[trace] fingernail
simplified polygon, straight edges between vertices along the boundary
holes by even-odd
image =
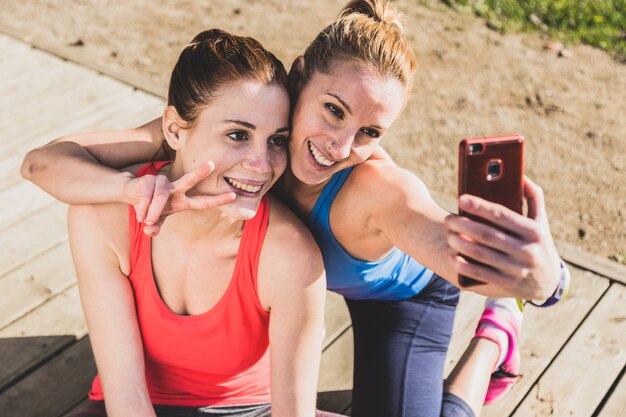
[[[466,205],[468,204],[470,200],[468,196],[467,195],[463,195],[459,197],[459,204],[462,205]]]

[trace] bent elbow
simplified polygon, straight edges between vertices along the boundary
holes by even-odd
[[[30,150],[25,156],[22,162],[20,169],[20,174],[24,179],[28,180],[32,180],[32,177],[36,170],[37,165],[34,160],[35,159],[33,155],[37,150]]]

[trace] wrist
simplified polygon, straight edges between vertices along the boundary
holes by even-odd
[[[552,295],[542,302],[536,302],[532,300],[529,302],[533,305],[539,307],[547,307],[551,306],[555,304],[566,297],[569,291],[571,283],[571,279],[570,272],[565,264],[561,259],[560,264],[560,276],[558,285]]]
[[[119,202],[127,204],[133,204],[136,202],[134,193],[132,191],[132,182],[136,177],[132,174],[128,172],[120,172],[118,178],[120,185],[118,188],[120,191],[116,200],[116,202]]]

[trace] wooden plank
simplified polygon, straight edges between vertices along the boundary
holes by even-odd
[[[350,408],[352,401],[352,390],[339,390],[337,391],[332,391],[318,392],[317,407],[318,409],[335,413],[344,414],[346,410]]]
[[[615,389],[611,394],[607,401],[602,408],[597,417],[614,417],[623,416],[625,412],[626,408],[626,378],[622,377]]]
[[[8,156],[4,155],[0,160],[0,191],[11,186],[21,179],[19,172],[23,157],[23,155],[17,155]]]
[[[6,275],[0,281],[0,329],[24,316],[50,299],[65,291],[76,282],[68,241],[64,240],[63,242],[24,265]]]
[[[105,77],[92,75],[88,77],[89,82],[68,88],[58,94],[48,93],[31,105],[28,112],[19,109],[11,118],[11,124],[0,125],[0,134],[14,140],[6,140],[0,147],[1,153],[6,155],[9,151],[30,148],[29,142],[42,138],[46,139],[44,143],[48,142],[61,134],[73,131],[73,124],[78,124],[82,128],[102,121],[106,116],[115,118],[119,120],[128,120],[133,114],[144,113],[148,108],[152,109],[151,113],[157,116],[162,112],[163,106],[161,100],[135,92],[129,87],[120,85],[116,82]]]
[[[47,194],[30,182],[25,181],[21,181],[6,189],[0,192],[0,199],[3,203],[0,207],[0,231],[5,229],[38,211],[41,210],[55,202],[54,198]]]
[[[474,334],[476,326],[484,308],[484,304],[486,297],[467,291],[462,291],[456,313],[453,330],[453,334],[447,354],[445,365],[444,375],[448,375],[458,361],[465,350]]]
[[[518,381],[502,401],[486,406],[482,416],[487,417],[499,417],[509,415],[524,398],[535,383],[569,339],[605,292],[610,284],[607,280],[591,273],[571,266],[572,282],[570,293],[566,299],[551,308],[539,308],[527,306],[525,310],[520,342],[521,356],[521,375]],[[584,361],[580,361],[573,366],[560,369],[568,369],[562,374],[571,377],[583,371],[589,365]]]
[[[34,64],[40,60],[39,53],[32,53],[33,49],[28,45],[20,44],[18,48],[12,48],[16,53],[5,57],[0,60],[0,72],[2,75],[2,80],[0,80],[0,90],[5,83],[11,82],[14,78],[19,77],[23,74],[29,72],[34,71],[36,68]],[[4,46],[3,46],[0,50],[4,50]]]
[[[65,291],[53,298],[30,313],[0,330],[0,337],[48,336],[61,335],[73,335],[80,338],[87,334],[87,329],[80,303],[78,289],[75,284]]]
[[[57,94],[88,83],[92,75],[85,71],[58,60],[46,60],[34,63],[34,69],[25,68],[23,73],[0,85],[0,93],[3,97],[0,107],[2,119],[7,120],[20,114],[24,117],[32,117],[36,114],[30,110],[30,105],[35,104],[39,101],[45,101]],[[66,103],[59,102],[59,106]]]
[[[318,392],[337,391],[352,390],[353,366],[353,335],[351,327],[324,351],[321,359],[320,372],[318,384]]]
[[[531,391],[514,415],[518,417],[525,416],[591,416],[626,363],[626,311],[617,307],[626,304],[626,287],[619,284],[613,284],[582,325]],[[575,383],[571,382],[575,377]]]
[[[327,291],[326,295],[325,316],[325,330],[326,332],[323,345],[323,351],[348,329],[351,325],[349,312],[342,296],[333,292]]]
[[[8,338],[0,339],[0,351],[2,351],[0,358],[0,393],[63,349],[75,341],[74,336],[48,336],[46,337],[34,337]]]
[[[86,398],[83,400],[63,414],[64,417],[71,414],[84,406],[85,406],[90,402],[89,398]]]
[[[26,149],[28,142],[42,138],[47,139],[42,143],[46,143],[58,136],[55,131],[67,132],[72,122],[86,120],[83,123],[99,119],[99,113],[107,113],[122,112],[126,109],[120,105],[125,98],[135,94],[132,90],[110,88],[108,92],[101,93],[96,90],[91,90],[83,85],[81,88],[76,87],[55,91],[50,91],[41,99],[35,99],[33,103],[23,104],[15,110],[15,114],[10,120],[16,124],[0,126],[0,134],[13,138],[0,144],[0,151],[2,155],[9,156]],[[85,85],[97,81],[90,77],[85,79]],[[26,112],[25,108],[31,109]]]
[[[317,407],[322,410],[338,413],[342,413],[350,406],[352,397],[351,384],[351,369],[349,377],[345,373],[346,357],[341,357],[348,355],[351,362],[352,358],[351,323],[348,309],[341,295],[328,291],[326,300],[325,323],[326,333],[323,347],[322,362],[320,368],[320,380],[318,384],[318,396]],[[329,382],[336,377],[337,367],[340,367],[339,372],[344,372],[343,378],[349,378],[350,389],[343,389],[337,390],[329,389]],[[345,352],[340,351],[347,348]]]
[[[91,131],[133,127],[140,125],[159,116],[162,109],[160,102],[152,97],[136,93],[116,103],[119,107],[109,105],[99,110],[93,108],[89,117],[81,117],[48,127],[46,131],[31,140],[23,140],[20,144],[19,149],[10,150],[4,154],[0,160],[0,190],[4,189],[21,180],[19,170],[24,156],[28,150],[43,145],[58,136],[69,133],[87,130]]]
[[[28,262],[39,254],[45,252],[65,239],[66,233],[66,219],[67,207],[60,203],[56,203],[7,228],[0,232],[0,246],[2,250],[0,254],[0,278],[10,271],[15,269]]]
[[[0,410],[11,410],[11,415],[23,417],[60,417],[86,398],[92,380],[96,373],[95,365],[88,338],[85,338],[66,349],[58,356],[0,395]]]
[[[624,284],[626,284],[626,266],[620,264],[616,262],[588,253],[577,247],[563,242],[556,242],[557,249],[564,260],[569,263]]]

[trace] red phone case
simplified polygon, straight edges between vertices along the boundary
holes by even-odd
[[[459,196],[463,194],[471,194],[502,205],[522,215],[523,207],[524,146],[524,138],[520,135],[509,135],[507,136],[481,137],[467,138],[459,143],[459,173],[458,186]],[[459,284],[465,287],[484,284],[480,281],[464,276],[459,276]],[[484,223],[488,222],[459,210],[459,214]],[[472,259],[466,258],[469,262],[480,263]]]

